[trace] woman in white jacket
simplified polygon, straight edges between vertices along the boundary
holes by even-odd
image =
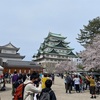
[[[34,94],[36,93],[40,93],[41,91],[41,84],[39,84],[39,87],[36,87],[34,83],[38,83],[37,82],[39,78],[39,74],[37,73],[33,73],[30,78],[30,80],[25,81],[24,84],[27,84],[24,89],[23,100],[34,100]]]

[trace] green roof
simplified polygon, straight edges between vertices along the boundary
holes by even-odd
[[[44,51],[43,53],[38,52],[38,54],[33,56],[35,57],[36,56],[40,56],[42,54],[47,54],[58,55],[62,56],[73,57],[77,58],[77,56],[71,51],[70,51],[66,53],[64,53],[58,52],[53,49],[52,50],[47,52],[48,51]]]
[[[44,54],[48,54],[52,55],[50,54],[54,55],[65,56],[67,56],[67,54],[63,54],[59,53],[56,52],[56,54],[53,50],[52,52],[47,52],[49,53],[45,52]]]
[[[71,50],[67,55],[70,57],[76,57],[77,59],[77,57]]]
[[[53,49],[48,53],[57,53],[58,55],[58,52],[57,52]]]
[[[67,45],[71,42],[66,42],[63,40],[67,38],[65,36],[64,38],[61,34],[57,34],[55,33],[49,32],[48,37],[47,35],[47,39],[46,37],[43,43],[41,43],[41,44],[37,54],[38,57],[41,55],[47,54],[56,55],[64,56],[69,57],[67,56],[72,57],[70,56],[75,57],[75,54],[71,51],[74,50]],[[62,51],[59,50],[64,50],[64,52]]]
[[[47,36],[59,37],[60,38],[64,38],[65,39],[67,37],[63,37],[61,34],[57,34],[55,33],[49,32],[49,35]]]
[[[45,48],[49,48],[47,47],[52,48],[60,49],[69,50],[74,50],[68,47],[64,47],[54,46],[48,44],[47,43]]]
[[[56,45],[54,45],[58,47],[62,47],[66,48],[67,47],[63,45],[62,41],[60,42]]]

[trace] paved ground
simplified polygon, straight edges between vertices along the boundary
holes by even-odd
[[[89,91],[85,91],[84,93],[75,93],[75,91],[72,92],[72,94],[67,94],[65,93],[64,84],[64,80],[58,77],[55,78],[55,83],[52,87],[52,88],[54,91],[57,97],[57,100],[91,100],[90,97]],[[7,85],[7,90],[3,92],[0,92],[0,94],[1,100],[12,100],[11,91],[11,84],[7,84],[6,87]],[[100,96],[99,94],[95,100],[100,100]]]

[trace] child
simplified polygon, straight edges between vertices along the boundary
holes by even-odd
[[[52,84],[52,80],[48,79],[47,79],[45,83],[46,88],[45,86],[44,90],[43,88],[41,93],[40,96],[40,100],[41,100],[41,98],[43,94],[43,93],[47,93],[48,92],[50,96],[50,100],[57,100],[54,92],[51,88]]]

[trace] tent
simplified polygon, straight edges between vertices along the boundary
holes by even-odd
[[[0,71],[2,71],[4,69],[1,65],[0,67]]]

